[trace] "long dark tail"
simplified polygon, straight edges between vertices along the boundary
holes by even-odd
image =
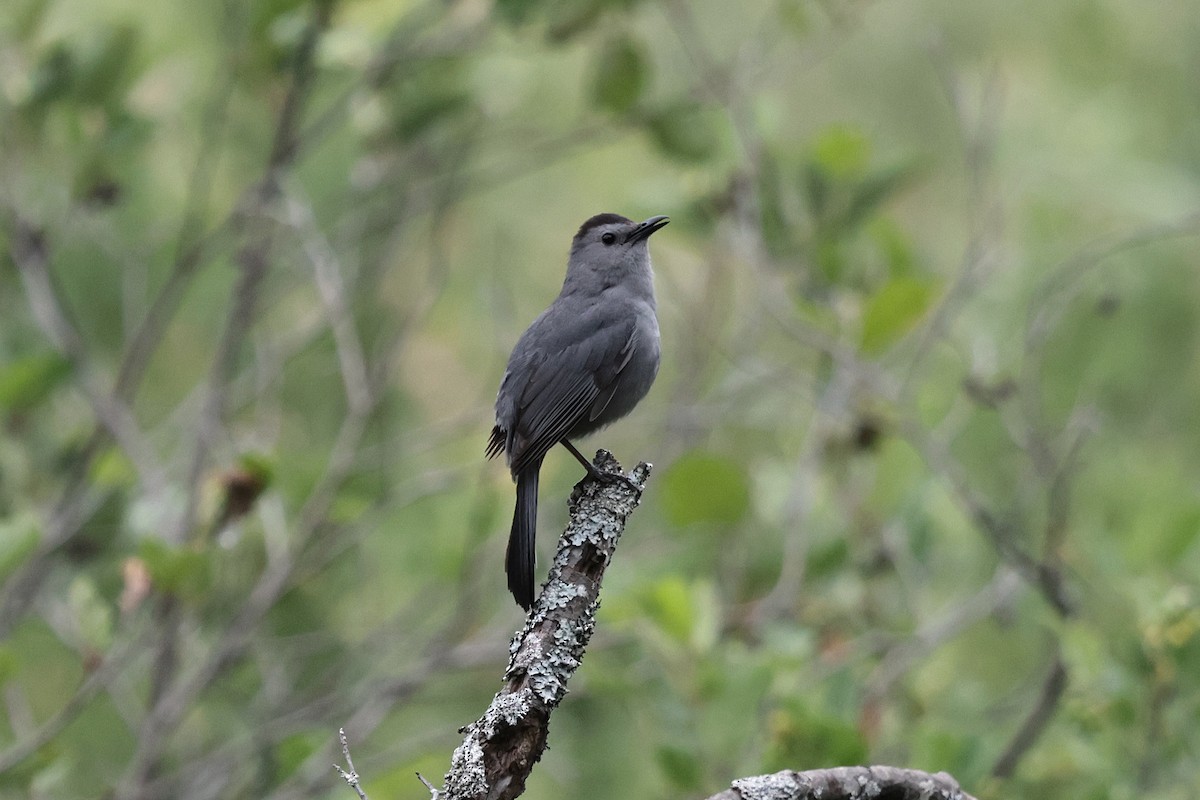
[[[516,498],[513,521],[506,556],[506,570],[509,588],[517,603],[527,610],[531,607],[534,597],[535,544],[539,473],[541,464],[540,460],[517,473]]]

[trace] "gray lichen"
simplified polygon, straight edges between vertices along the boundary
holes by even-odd
[[[735,780],[732,784],[732,788],[738,792],[745,800],[794,800],[800,788],[792,772],[780,772],[772,774],[755,776]]]
[[[475,735],[469,735],[453,753],[451,767],[445,778],[446,793],[450,797],[472,797],[486,794],[488,786],[484,761],[484,750]]]
[[[548,715],[566,695],[568,681],[577,670],[595,628],[600,576],[608,563],[628,517],[640,502],[640,493],[649,474],[649,465],[639,465],[629,476],[639,489],[635,492],[620,483],[606,484],[585,481],[577,488],[570,501],[572,520],[560,540],[547,583],[520,633],[511,640],[505,687],[496,695],[485,716],[465,729],[466,739],[456,751],[446,780],[447,798],[491,798],[523,784],[527,772],[545,749]],[[600,451],[594,463],[604,472],[619,472],[620,467],[608,452]],[[521,754],[514,762],[502,757],[502,753]],[[487,775],[488,768],[500,774]]]

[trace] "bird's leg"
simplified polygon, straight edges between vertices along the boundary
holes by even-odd
[[[583,456],[565,437],[560,443],[586,468],[589,477],[597,481],[605,483],[622,482],[635,491],[640,493],[642,489],[624,474],[603,472]]]

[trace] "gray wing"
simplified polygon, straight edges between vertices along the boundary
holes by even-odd
[[[621,370],[628,364],[634,349],[634,324],[602,325],[591,315],[546,314],[535,322],[515,348],[497,398],[497,425],[489,445],[490,455],[504,450],[513,473],[540,460],[584,418],[596,419],[615,392]]]

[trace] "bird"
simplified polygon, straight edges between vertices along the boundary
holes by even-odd
[[[571,443],[628,414],[647,394],[656,377],[660,362],[660,339],[648,238],[669,223],[667,215],[657,215],[638,223],[615,213],[601,213],[588,218],[573,236],[561,292],[517,339],[495,398],[495,423],[485,450],[488,459],[503,453],[516,487],[516,500],[506,555],[507,586],[518,604],[528,612],[534,601],[535,540],[539,473],[546,454],[560,443],[585,467],[591,477],[603,480],[624,478],[599,472]]]

